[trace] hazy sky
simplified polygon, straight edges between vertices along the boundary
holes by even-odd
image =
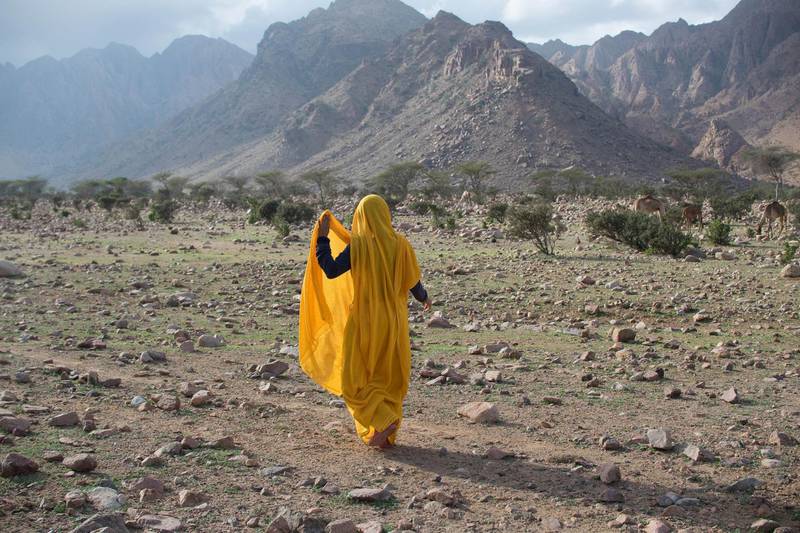
[[[88,47],[101,48],[112,41],[133,45],[147,56],[165,48],[174,38],[191,33],[224,38],[253,53],[270,22],[289,21],[303,16],[314,7],[327,7],[330,0],[0,0],[0,62],[10,62],[18,66],[44,54],[62,58]],[[717,20],[733,8],[738,0],[406,0],[409,4],[431,18],[440,9],[452,12],[471,24],[493,19],[503,21],[520,40],[540,42],[556,37],[573,44],[591,43],[607,34],[615,34],[627,29],[649,33],[661,24],[681,17],[693,24]]]

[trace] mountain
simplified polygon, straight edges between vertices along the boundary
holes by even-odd
[[[17,69],[10,65],[0,65],[0,174],[21,176],[38,173],[48,174],[55,167],[65,164],[89,149],[121,139],[133,132],[147,128],[201,100],[237,78],[239,74],[252,60],[252,55],[226,41],[199,36],[187,36],[176,40],[163,52],[147,58],[130,46],[113,43],[102,49],[86,49],[63,61],[44,56]]]
[[[471,26],[449,13],[440,12],[434,19],[395,43],[384,55],[366,60],[331,88],[288,115],[272,133],[225,154],[179,168],[177,172],[196,178],[209,179],[229,174],[251,174],[277,167],[297,172],[314,167],[337,167],[349,178],[367,178],[395,160],[419,160],[432,167],[447,168],[459,162],[476,159],[489,161],[499,172],[505,186],[524,186],[526,178],[535,168],[563,168],[574,165],[599,174],[625,176],[631,179],[657,180],[666,167],[693,164],[667,148],[639,136],[592,104],[560,70],[516,40],[508,29],[497,21]]]
[[[743,0],[721,21],[693,26],[682,20],[665,24],[648,37],[629,32],[613,38],[613,47],[606,37],[591,47],[605,46],[605,53],[591,55],[576,49],[566,60],[564,55],[548,58],[565,71],[583,93],[609,113],[622,119],[631,127],[663,143],[669,144],[687,153],[697,146],[713,119],[723,119],[730,129],[740,134],[751,144],[778,141],[800,149],[800,44],[800,3],[795,0]]]
[[[235,147],[271,133],[284,117],[329,89],[361,63],[380,56],[388,50],[395,39],[425,23],[427,18],[398,0],[335,0],[327,9],[317,8],[305,17],[290,23],[274,23],[266,30],[252,65],[242,72],[238,80],[202,102],[187,109],[156,129],[86,158],[78,171],[72,170],[73,175],[110,175],[145,176],[161,170],[179,167],[212,157],[222,157]]]

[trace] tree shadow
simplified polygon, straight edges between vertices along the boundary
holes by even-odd
[[[700,501],[699,505],[671,508],[676,514],[673,519],[707,527],[714,525],[726,531],[733,524],[746,528],[759,517],[756,510],[765,499],[747,494],[725,492],[724,487],[712,486],[697,488],[666,487],[656,484],[643,483],[626,477],[626,467],[622,464],[622,480],[609,486],[600,481],[595,466],[579,457],[566,454],[557,460],[559,464],[542,464],[523,458],[492,460],[476,455],[454,451],[444,451],[416,446],[399,445],[386,451],[386,459],[400,463],[442,476],[503,488],[527,491],[591,506],[602,502],[602,496],[610,487],[618,490],[624,495],[624,503],[608,503],[610,512],[622,511],[630,514],[661,517],[665,509],[657,504],[658,497],[673,491],[685,498],[694,498]],[[783,508],[776,505],[771,518],[784,525],[794,524],[793,517]],[[663,517],[668,521],[674,517]]]

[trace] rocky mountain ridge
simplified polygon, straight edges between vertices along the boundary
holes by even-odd
[[[254,57],[227,41],[199,36],[186,36],[176,40],[162,52],[147,58],[130,46],[113,43],[102,49],[86,49],[63,61],[44,56],[17,69],[8,63],[0,68],[0,175],[47,174],[55,167],[62,165],[89,149],[115,141],[155,124],[200,101],[236,78]]]

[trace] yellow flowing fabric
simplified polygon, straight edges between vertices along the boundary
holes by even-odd
[[[316,244],[319,227],[319,220],[312,233],[300,304],[299,347],[301,368],[318,384],[333,394],[343,398],[354,420],[358,435],[367,443],[375,432],[385,431],[393,422],[399,427],[402,416],[402,404],[408,389],[411,363],[407,308],[408,291],[420,280],[420,272],[413,249],[405,238],[394,231],[388,206],[378,195],[370,195],[361,200],[354,214],[351,233],[327,211],[322,216],[329,215],[331,251],[334,258],[350,243],[351,270],[335,279],[327,279],[316,259]],[[395,443],[396,431],[389,437],[389,443]]]

